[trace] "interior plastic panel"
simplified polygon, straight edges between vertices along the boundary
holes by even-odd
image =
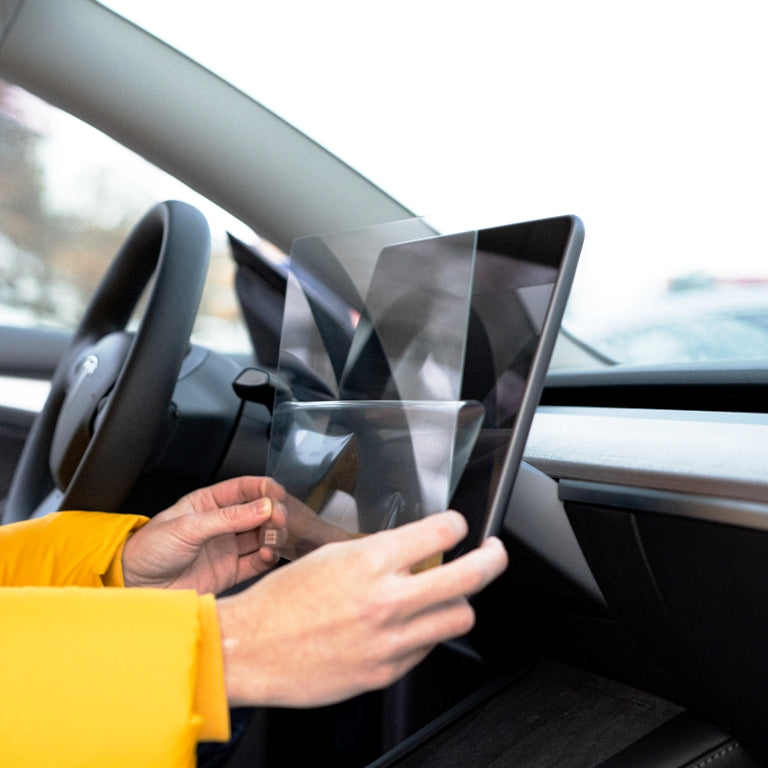
[[[605,599],[586,560],[573,531],[558,493],[558,483],[550,477],[524,461],[520,467],[507,513],[504,519],[504,531],[518,541],[538,558],[570,581],[599,605],[605,605]]]
[[[613,616],[630,635],[658,680],[664,680],[666,695],[700,712],[731,734],[761,765],[768,757],[768,720],[765,716],[764,692],[768,686],[764,649],[768,612],[764,586],[768,578],[768,448],[768,417],[762,413],[547,406],[538,410],[526,450],[526,460],[558,481],[558,494],[588,565]]]
[[[696,494],[673,493],[655,489],[582,481],[560,480],[558,494],[561,501],[595,503],[627,510],[677,516],[759,530],[768,530],[768,503],[755,502]]]
[[[768,414],[644,409],[569,407],[547,406],[537,410],[525,450],[525,460],[552,477],[732,499],[762,503],[768,498]]]
[[[768,757],[768,719],[764,705],[764,692],[768,686],[768,666],[765,662],[765,628],[768,624],[768,603],[765,598],[765,585],[768,580],[768,531],[675,514],[692,499],[680,499],[674,494],[645,494],[632,496],[629,509],[621,507],[621,495],[609,489],[567,485],[561,494],[580,501],[568,500],[564,504],[582,549],[614,616],[624,625],[652,664],[657,665],[676,700],[700,711],[737,738],[748,751],[764,762]],[[639,501],[643,497],[650,502],[645,510]]]

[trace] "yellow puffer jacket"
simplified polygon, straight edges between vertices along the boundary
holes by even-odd
[[[107,588],[122,586],[121,555],[127,535],[147,521],[143,517],[85,512],[63,512],[37,520],[0,526],[0,768],[54,768],[187,767],[195,765],[195,747],[198,740],[227,740],[229,728],[216,609],[213,597],[187,591]]]

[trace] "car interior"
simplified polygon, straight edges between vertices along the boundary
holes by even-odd
[[[490,496],[503,500],[498,529],[509,553],[509,568],[473,601],[478,623],[467,636],[440,645],[413,671],[389,688],[320,709],[233,709],[231,743],[199,746],[199,764],[227,768],[317,764],[353,768],[436,766],[544,768],[747,768],[768,764],[768,598],[768,358],[754,354],[732,359],[607,365],[603,356],[559,327],[574,274],[567,274],[559,301],[549,305],[552,329],[495,366],[497,347],[520,337],[516,312],[490,312],[498,339],[478,338],[489,299],[464,293],[460,333],[475,340],[463,347],[461,388],[446,400],[488,403],[489,390],[542,355],[546,364],[567,353],[589,359],[587,366],[542,368],[528,387],[530,403],[520,416],[521,436],[508,486],[494,486]],[[231,214],[294,261],[272,259],[263,243],[230,231],[225,250],[232,272],[231,293],[250,349],[230,353],[191,339],[209,267],[210,225],[196,201],[158,199],[135,220],[118,251],[104,254],[104,273],[73,328],[4,322],[0,326],[0,492],[3,525],[68,508],[157,513],[188,490],[224,477],[267,471],[276,397],[289,390],[296,401],[377,400],[441,399],[409,396],[379,320],[332,258],[335,236],[425,220],[299,129],[169,44],[95,0],[6,0],[0,3],[0,79],[108,135]],[[300,348],[313,365],[294,365],[285,347],[286,308],[297,307],[291,280],[298,280],[313,328],[302,337],[333,339],[324,349],[350,353],[320,361],[311,342]],[[498,252],[534,219],[513,217],[487,229],[479,223],[469,253]],[[552,210],[538,221],[568,223],[567,235],[590,241],[589,212]],[[488,503],[462,484],[448,498],[473,519],[483,519]],[[348,319],[366,312],[374,330],[361,343]],[[38,406],[19,405],[10,395],[44,387]],[[0,186],[3,208],[16,193]],[[411,307],[414,333],[425,328]],[[95,376],[87,360],[94,355],[101,361]],[[430,222],[431,237],[447,232]],[[493,429],[510,427],[501,414]]]

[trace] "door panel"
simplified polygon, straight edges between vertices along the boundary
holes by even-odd
[[[68,338],[66,332],[32,329],[1,327],[0,332],[0,499],[4,499],[25,440],[36,414],[43,404],[47,393],[48,382]]]

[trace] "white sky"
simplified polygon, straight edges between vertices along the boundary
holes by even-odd
[[[108,4],[143,23],[202,60],[325,145],[418,213],[432,218],[459,217],[473,227],[567,213],[579,214],[586,222],[587,240],[576,283],[584,306],[593,301],[624,303],[673,276],[699,270],[734,277],[764,277],[768,272],[763,222],[768,201],[768,109],[764,108],[768,62],[762,1],[650,0],[635,3],[610,0],[516,2],[512,1],[389,0],[385,3],[344,0],[264,2],[236,0],[112,0]]]

